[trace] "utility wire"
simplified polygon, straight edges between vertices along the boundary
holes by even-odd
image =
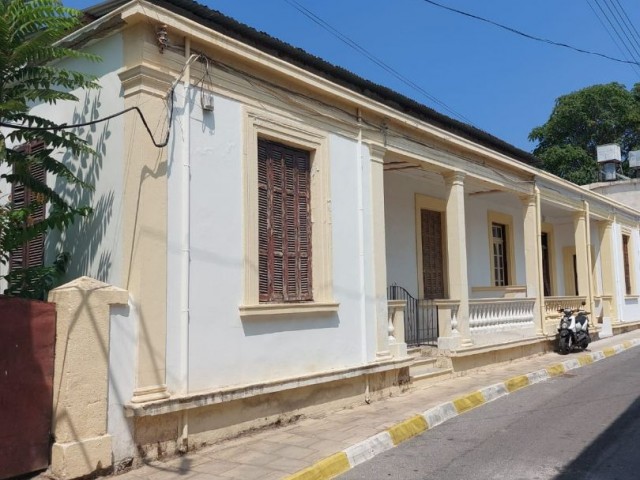
[[[618,0],[615,0],[615,2],[611,2],[619,17],[621,19],[630,35],[631,40],[635,47],[640,47],[640,35],[630,19],[624,8]]]
[[[613,57],[602,53],[586,50],[567,44],[535,36],[486,18],[482,17],[444,5],[431,0],[422,0],[425,2],[437,7],[465,16],[493,25],[520,36],[533,40],[565,48],[582,53],[601,57],[616,62],[640,66],[639,62]]]
[[[626,20],[625,21],[625,25],[626,23],[629,27],[631,32],[635,40],[637,45],[640,47],[640,33],[632,22],[623,6],[622,6],[618,0],[615,0],[616,4],[618,5]]]
[[[595,8],[590,0],[586,0],[595,17],[596,17],[601,25],[612,41],[616,46],[622,55],[625,55],[624,51],[619,42],[614,36],[611,32],[610,28],[606,24],[602,18],[602,17]],[[631,65],[632,68],[636,74],[640,76],[640,71],[636,65]]]
[[[33,127],[8,123],[4,122],[0,122],[0,126],[19,130],[40,131],[56,131],[77,128],[101,123],[117,117],[134,110],[138,113],[155,147],[162,148],[168,144],[170,133],[170,126],[167,130],[164,142],[158,143],[155,139],[142,112],[139,107],[133,106],[114,114],[105,117],[90,121],[71,125],[65,124],[49,127]],[[173,113],[173,109],[171,106],[170,110],[169,125],[171,124]],[[171,92],[171,103],[173,103],[173,92]]]
[[[612,29],[623,45],[628,53],[631,59],[637,62],[638,58],[636,56],[639,52],[631,42],[628,35],[622,26],[619,20],[612,9],[609,2],[605,1],[602,2],[605,6],[611,15],[611,18],[609,16],[604,10],[599,0],[594,0],[596,4],[611,26]],[[614,22],[618,25],[617,26],[613,24]],[[623,38],[623,34],[627,39]],[[631,50],[635,50],[636,54]]]
[[[306,8],[295,0],[283,0],[325,30],[364,56],[402,82],[406,85],[418,91],[431,101],[440,106],[451,114],[474,126],[472,121],[463,115],[454,110],[446,104],[429,93],[417,84],[397,71],[382,60],[378,58],[356,42],[339,31],[324,20]]]

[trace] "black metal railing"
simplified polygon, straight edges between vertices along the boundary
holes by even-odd
[[[438,311],[434,301],[415,298],[404,288],[396,284],[394,284],[388,287],[388,300],[405,300],[406,304],[404,320],[405,328],[405,342],[409,345],[437,345],[438,331]]]

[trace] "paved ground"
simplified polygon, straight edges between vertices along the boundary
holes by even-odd
[[[640,435],[640,348],[632,348],[610,358],[554,376],[528,388],[523,388],[450,420],[425,434],[416,436],[356,466],[337,480],[366,480],[377,479],[400,480],[475,480],[498,479],[522,480],[637,480],[640,476],[640,457],[636,454]]]
[[[413,390],[400,396],[345,410],[303,419],[292,425],[261,431],[254,434],[226,442],[165,462],[156,462],[116,477],[117,480],[151,480],[176,479],[203,480],[228,480],[281,479],[307,468],[332,455],[365,440],[431,408],[491,385],[497,384],[513,377],[536,371],[580,355],[576,353],[563,357],[554,352],[528,359],[515,361],[505,365],[489,367],[468,376],[458,377]],[[640,329],[629,333],[597,341],[590,346],[590,351],[600,351],[624,342],[640,338]],[[307,478],[327,478],[314,475]],[[307,477],[295,476],[302,479]]]

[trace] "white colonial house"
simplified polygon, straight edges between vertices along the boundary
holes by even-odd
[[[72,392],[57,404],[53,464],[85,463],[72,472],[84,474],[125,461],[183,451],[239,432],[314,411],[371,400],[409,388],[411,364],[406,345],[430,345],[437,350],[438,365],[450,373],[553,349],[558,307],[586,305],[598,330],[606,335],[637,326],[640,319],[640,211],[537,169],[538,160],[524,151],[189,0],[113,0],[87,10],[88,24],[64,39],[64,43],[102,56],[102,63],[69,62],[68,67],[97,74],[102,90],[78,93],[81,102],[33,108],[38,113],[69,125],[98,119],[138,106],[159,145],[169,132],[167,146],[155,147],[136,110],[77,130],[99,152],[96,158],[65,158],[96,190],[87,193],[59,190],[96,208],[92,218],[58,238],[47,238],[47,258],[64,249],[73,254],[69,280],[87,276],[104,283],[82,278],[51,294],[65,323],[62,306],[70,289],[118,292],[110,310],[84,309],[84,322],[94,322],[101,311],[108,314],[106,333],[96,350],[74,368],[82,370],[102,362],[107,376],[88,374],[89,395],[103,392],[104,426],[61,430],[60,425],[83,417]],[[92,336],[90,328],[81,340],[58,339],[68,350]],[[77,445],[83,448],[82,460],[72,458]]]

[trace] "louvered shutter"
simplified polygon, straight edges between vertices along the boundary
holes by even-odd
[[[282,302],[305,301],[312,299],[311,280],[311,252],[309,176],[310,162],[309,153],[264,140],[259,140],[258,145],[259,270],[259,297],[261,302]]]
[[[42,233],[25,244],[11,252],[9,264],[10,270],[42,266],[44,263],[44,234]],[[15,209],[23,208],[35,201],[35,194],[29,189],[21,184],[12,184],[12,203]],[[33,142],[20,147],[20,150],[27,154],[31,154],[36,153],[45,148],[43,142]],[[46,172],[42,165],[38,164],[31,167],[31,174],[33,178],[43,183],[46,181]],[[37,223],[45,219],[45,210],[44,205],[39,205],[32,214],[31,219],[33,223]]]
[[[444,263],[443,250],[442,227],[442,212],[434,211],[423,209],[421,213],[422,248],[424,299],[431,299],[444,298]]]

